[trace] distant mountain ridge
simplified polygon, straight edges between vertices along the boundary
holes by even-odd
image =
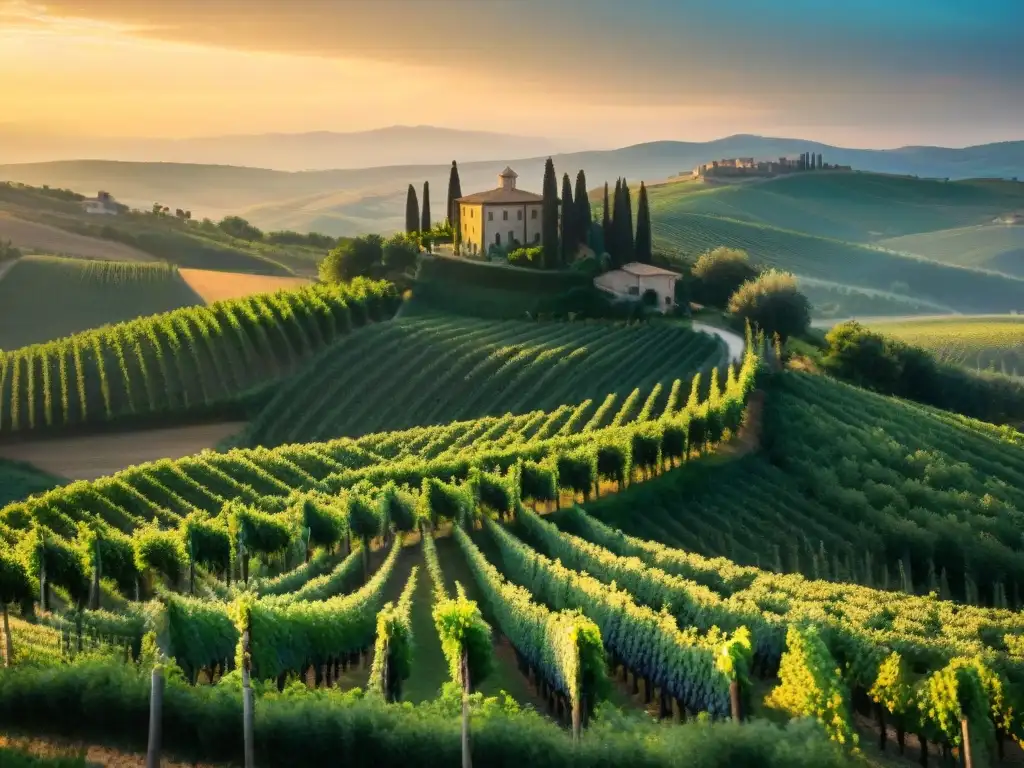
[[[86,159],[137,162],[164,162],[245,166],[290,171],[317,170],[431,163],[438,157],[458,156],[466,161],[483,160],[502,155],[525,156],[558,152],[579,147],[579,142],[552,140],[543,138],[425,126],[393,126],[365,131],[347,132],[320,131],[297,133],[242,134],[178,139],[156,138],[106,138],[80,137],[0,124],[0,163],[43,162]]]
[[[218,164],[142,163],[90,160],[8,165],[0,165],[0,180],[65,187],[90,194],[103,188],[130,205],[148,208],[154,202],[190,209],[197,216],[243,215],[263,228],[319,231],[334,235],[397,231],[403,227],[405,191],[410,183],[420,191],[425,180],[431,185],[435,218],[444,217],[437,203],[444,200],[452,158],[458,160],[464,194],[495,187],[497,174],[508,164],[519,174],[519,187],[540,192],[546,153],[529,156],[512,153],[496,155],[485,161],[468,161],[461,148],[445,153],[434,154],[437,162],[344,169],[293,172]],[[767,158],[819,151],[827,162],[849,165],[863,171],[955,179],[979,177],[1024,178],[1024,141],[998,143],[960,149],[919,147],[890,150],[847,149],[796,139],[737,135],[709,142],[658,141],[613,149],[552,154],[558,175],[584,170],[591,188],[624,175],[632,182],[661,180],[692,170],[693,166],[715,159],[742,156]]]

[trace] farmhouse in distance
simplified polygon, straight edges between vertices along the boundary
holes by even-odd
[[[492,244],[501,247],[518,243],[523,245],[540,243],[543,222],[542,195],[516,188],[517,173],[508,166],[498,176],[498,188],[461,197],[456,200],[460,207],[461,241],[471,254],[485,252]]]

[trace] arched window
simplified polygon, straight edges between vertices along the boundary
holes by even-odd
[[[496,246],[501,244],[501,237],[500,232],[496,232],[495,235],[495,242]]]

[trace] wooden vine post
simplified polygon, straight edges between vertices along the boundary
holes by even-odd
[[[147,768],[160,768],[160,762],[162,735],[162,706],[165,681],[161,660],[158,656],[157,662],[154,666],[151,675],[151,694],[147,757]]]
[[[243,728],[244,750],[244,768],[254,768],[255,763],[254,754],[254,703],[251,685],[250,627],[250,618],[246,616],[244,629],[241,640],[242,646],[242,675],[243,697]]]
[[[470,683],[468,649],[463,645],[461,657],[462,695],[462,729],[461,733],[462,755],[462,768],[471,768],[471,760],[469,730],[469,703]]]
[[[962,748],[964,768],[973,768],[973,758],[970,741],[970,733],[968,719],[965,715],[961,720],[962,740]]]
[[[730,693],[731,717],[736,722],[742,722],[743,717],[739,681],[735,678],[730,681],[729,689]]]
[[[8,605],[4,602],[0,607],[2,610],[2,616],[4,639],[4,667],[9,668],[13,666],[14,660],[13,642],[10,629]]]

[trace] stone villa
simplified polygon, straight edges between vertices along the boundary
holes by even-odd
[[[525,245],[540,245],[543,217],[542,196],[516,187],[517,174],[507,166],[498,176],[499,186],[494,189],[461,197],[456,202],[460,205],[459,218],[462,245],[472,254],[485,251],[493,245],[504,247],[516,244]]]
[[[711,177],[746,177],[769,176],[811,170],[802,168],[800,158],[796,157],[781,157],[775,160],[759,161],[750,157],[717,160],[695,167],[690,175],[694,178]],[[821,169],[846,171],[853,170],[848,166],[841,166],[823,163]]]

